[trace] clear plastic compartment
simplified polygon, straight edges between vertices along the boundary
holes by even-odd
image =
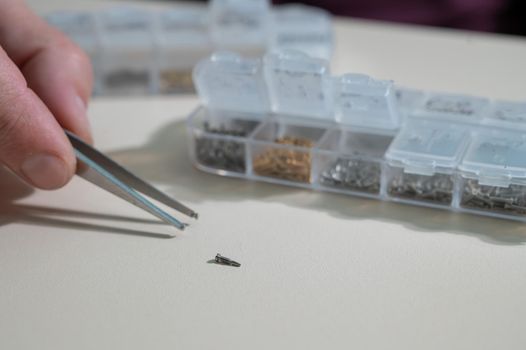
[[[197,64],[194,70],[194,79],[198,93],[203,103],[211,109],[231,110],[255,113],[264,113],[269,111],[270,107],[267,90],[262,71],[261,60],[245,58],[230,52],[219,52],[214,54],[208,59],[202,61]]]
[[[366,75],[356,74],[347,74],[337,78],[333,78],[334,112],[338,128],[329,132],[320,144],[320,150],[316,155],[316,167],[320,171],[317,181],[322,188],[372,196],[380,196],[383,164],[384,155],[400,125],[393,85],[390,81],[375,80]]]
[[[428,93],[425,98],[417,103],[413,110],[409,112],[410,116],[445,120],[459,123],[474,124],[479,124],[487,112],[490,106],[490,100],[485,98],[458,94],[436,93]]]
[[[154,73],[155,71],[153,21],[152,13],[144,9],[132,7],[125,7],[119,6],[99,13],[98,18],[101,34],[101,58],[100,77],[102,94],[111,95],[128,95],[153,93],[155,89]]]
[[[291,183],[311,184],[313,181],[313,173],[312,169],[313,159],[313,149],[321,139],[327,130],[323,127],[293,124],[284,120],[266,121],[255,133],[251,141],[251,151],[252,175],[265,179],[277,179]]]
[[[323,188],[337,192],[347,192],[354,194],[378,197],[380,194],[384,156],[393,138],[392,134],[376,132],[376,133],[334,129],[328,132],[321,142],[315,154],[315,169],[318,169],[317,183]]]
[[[316,120],[334,120],[332,102],[331,81],[328,62],[320,59],[312,58],[300,52],[287,50],[268,54],[264,58],[264,68],[265,76],[268,86],[272,110],[275,114],[282,115],[299,116],[306,119],[310,118]]]
[[[271,47],[278,50],[289,49],[297,50],[305,53],[313,57],[330,60],[332,54],[333,46],[331,17],[329,13],[319,8],[297,4],[290,4],[278,6],[273,9],[273,28],[274,30]]]
[[[201,107],[195,111],[189,119],[188,128],[192,142],[192,147],[190,147],[190,154],[192,159],[197,166],[204,170],[224,175],[228,174],[233,175],[245,174],[247,170],[247,143],[249,135],[257,128],[260,123],[261,115],[252,115],[245,113],[226,111],[211,111]]]
[[[333,48],[333,33],[330,13],[323,10],[303,5],[286,5],[272,8],[270,0],[211,0],[208,6],[180,6],[154,11],[147,7],[132,5],[118,5],[94,12],[78,11],[61,11],[46,15],[48,22],[62,31],[77,43],[91,58],[95,75],[95,93],[105,95],[140,95],[157,93],[165,94],[193,92],[192,76],[191,71],[197,62],[214,51],[229,50],[248,57],[260,57],[267,52],[289,48],[301,51],[316,57],[330,60]]]
[[[229,53],[219,53],[203,61],[194,69],[194,77],[203,106],[191,115],[188,126],[191,143],[190,154],[195,165],[200,169],[212,173],[311,189],[327,191],[489,216],[526,221],[526,102],[491,101],[486,99],[444,94],[438,95],[406,89],[396,89],[392,82],[376,80],[361,74],[349,74],[338,77],[330,76],[323,61],[287,51],[269,54],[261,61],[245,58]]]
[[[438,120],[429,120],[409,118],[406,123],[395,138],[386,154],[387,167],[386,172],[386,192],[391,199],[409,202],[419,203],[423,205],[447,207],[453,205],[453,199],[455,192],[455,174],[457,166],[469,142],[470,136],[468,127]]]
[[[483,212],[489,215],[501,217],[510,216],[526,221],[526,135],[524,131],[497,129],[488,127],[478,131],[474,134],[473,141],[469,147],[459,167],[461,181],[460,192],[460,208],[474,212]]]
[[[156,18],[157,62],[157,92],[162,94],[183,93],[194,92],[192,76],[192,71],[195,64],[200,60],[208,56],[212,53],[210,40],[206,20],[207,17],[206,8],[177,8],[166,11],[160,12]]]
[[[263,54],[269,45],[270,37],[270,0],[211,0],[209,14],[210,32],[215,50],[232,50],[244,55],[255,56],[259,56]]]

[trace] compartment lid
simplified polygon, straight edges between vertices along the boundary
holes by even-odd
[[[393,135],[377,133],[378,134],[338,129],[332,129],[326,133],[318,146],[320,150],[330,152],[335,155],[346,157],[359,157],[363,159],[371,160],[375,161],[383,159],[386,152],[393,139]]]
[[[268,33],[269,29],[270,15],[270,0],[210,0],[210,32],[213,40],[219,48],[223,48],[238,45],[247,45],[266,44],[269,37]]]
[[[495,101],[491,110],[484,119],[484,124],[493,126],[525,130],[526,128],[526,101],[500,101]]]
[[[268,53],[264,58],[264,72],[269,91],[272,111],[279,117],[284,116],[292,116],[306,120],[329,120],[334,121],[331,87],[331,79],[329,73],[329,65],[327,61],[311,57],[301,52],[292,50],[285,50]]]
[[[314,57],[325,59],[330,59],[332,53],[333,43],[333,33],[332,29],[331,16],[327,11],[314,7],[298,4],[292,4],[288,5],[274,6],[273,13],[274,26],[272,44],[273,49],[283,50],[284,49],[292,49],[300,51]]]
[[[395,86],[397,101],[397,105],[401,118],[405,118],[409,113],[415,110],[417,106],[420,106],[426,97],[426,92],[419,90],[403,87]]]
[[[434,93],[429,93],[421,102],[416,105],[414,110],[408,112],[410,117],[417,117],[438,119],[447,120],[459,123],[474,124],[480,123],[485,115],[488,111],[490,106],[490,101],[485,98],[456,94]]]
[[[92,13],[76,11],[59,11],[47,15],[45,18],[47,22],[61,31],[86,51],[93,51],[96,47],[98,45],[96,24],[95,17]]]
[[[101,33],[101,40],[106,47],[113,48],[129,47],[134,48],[142,47],[147,48],[152,46],[153,40],[153,32],[154,18],[152,12],[143,8],[132,6],[115,6],[100,12],[97,17]]]
[[[347,74],[334,79],[333,92],[334,104],[336,121],[347,126],[354,126],[368,128],[393,130],[399,128],[400,120],[397,107],[397,103],[392,81],[378,80],[373,79],[366,75],[358,74]]]
[[[157,18],[156,25],[158,33],[159,39],[161,45],[170,47],[177,46],[211,46],[209,38],[207,22],[207,12],[206,8],[196,7],[198,8],[190,7],[186,8],[177,8],[161,12]]]
[[[317,7],[300,4],[286,4],[273,7],[273,17],[277,25],[276,29],[278,32],[296,29],[298,31],[308,30],[306,31],[312,31],[316,30],[308,26],[308,24],[312,24],[316,28],[331,27],[331,16],[329,12]]]
[[[480,130],[475,133],[472,141],[459,167],[464,177],[478,179],[480,184],[487,185],[507,187],[512,183],[519,183],[526,184],[526,134],[522,131],[498,129],[488,127]]]
[[[57,12],[51,13],[45,16],[47,22],[60,30],[67,35],[84,36],[95,36],[95,24],[94,15],[88,12],[72,11],[59,11]]]
[[[270,107],[267,94],[267,89],[263,77],[261,60],[257,59],[244,58],[232,52],[216,52],[209,58],[202,60],[194,67],[193,78],[198,94],[203,104],[212,109],[226,110],[255,113],[263,115],[268,112]]]
[[[392,143],[386,154],[386,158],[391,165],[403,167],[406,172],[425,175],[430,175],[436,172],[442,172],[451,173],[459,162],[464,151],[470,139],[470,134],[467,127],[441,121],[420,119],[409,119],[395,138]]]

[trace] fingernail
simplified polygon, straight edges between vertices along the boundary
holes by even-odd
[[[77,111],[77,113],[82,116],[85,117],[87,106],[83,99],[78,95],[75,96],[75,100]]]
[[[87,106],[83,99],[80,96],[76,95],[75,97],[75,101],[76,107],[75,105],[76,112],[75,117],[83,119],[89,130],[90,126],[89,120],[87,116]],[[88,135],[78,135],[80,136],[87,142],[92,143],[91,135],[87,134]]]
[[[66,183],[69,177],[69,172],[66,163],[61,159],[55,156],[47,154],[37,154],[26,159],[22,165],[21,170],[25,177],[36,187],[43,189],[53,189],[61,187]]]

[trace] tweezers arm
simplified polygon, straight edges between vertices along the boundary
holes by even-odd
[[[135,190],[144,194],[184,214],[194,218],[198,218],[198,214],[191,209],[160,191],[135,175],[111,159],[84,142],[71,132],[65,131],[70,141],[76,150],[84,154],[112,174],[116,178]]]
[[[114,177],[104,169],[76,149],[75,152],[78,160],[77,173],[79,176],[101,188],[117,196],[142,209],[157,217],[163,221],[176,227],[183,230],[187,225],[179,221],[156,206],[151,203],[132,189],[127,186]]]

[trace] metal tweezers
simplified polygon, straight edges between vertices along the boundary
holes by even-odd
[[[197,219],[199,215],[189,208],[158,190],[91,146],[82,141],[81,139],[70,131],[64,130],[75,151],[77,159],[77,169],[76,174],[84,179],[109,192],[150,213],[166,223],[174,226],[183,231],[187,225],[167,213],[152,203],[139,193],[139,192],[168,206],[190,217]]]

